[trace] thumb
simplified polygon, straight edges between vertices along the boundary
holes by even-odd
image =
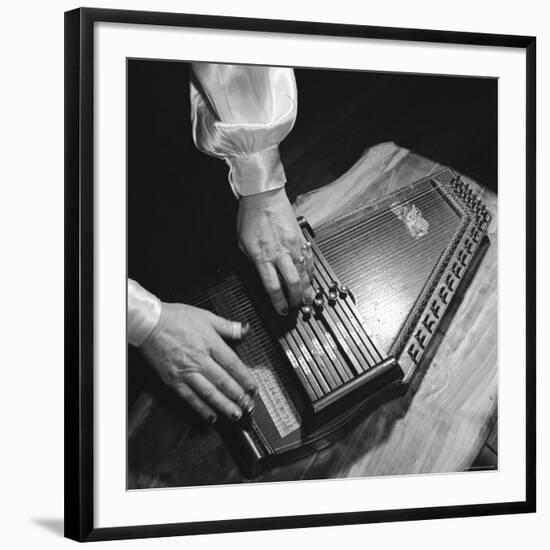
[[[210,312],[209,319],[213,327],[222,338],[235,340],[239,340],[245,337],[250,330],[250,326],[248,322],[243,323],[236,321],[231,321]]]

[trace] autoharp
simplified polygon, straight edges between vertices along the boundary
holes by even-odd
[[[246,269],[225,275],[214,285],[190,301],[228,318],[247,318],[252,329],[245,340],[235,345],[236,352],[255,374],[259,390],[254,413],[237,424],[222,420],[219,431],[246,475],[253,476],[261,470],[327,446],[379,404],[406,391],[429,360],[430,352],[437,344],[436,334],[471,277],[481,253],[489,243],[486,234],[491,217],[486,207],[471,188],[449,170],[444,170],[317,229],[315,236],[305,220],[299,220],[306,237],[311,243],[315,261],[314,276],[315,299],[312,306],[307,306],[282,320],[271,307],[257,277]]]

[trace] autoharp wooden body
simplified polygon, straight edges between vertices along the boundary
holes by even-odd
[[[293,459],[328,445],[381,403],[405,392],[420,375],[437,343],[437,335],[472,276],[482,252],[489,242],[485,235],[491,218],[486,207],[470,188],[449,170],[443,170],[378,201],[312,231],[304,219],[300,223],[314,253],[314,303],[283,319],[273,310],[255,274],[245,267],[223,275],[218,282],[192,298],[191,303],[211,310],[225,317],[249,320],[252,329],[244,340],[235,345],[236,352],[255,374],[259,390],[254,413],[238,423],[220,421],[219,428],[224,440],[246,475],[253,476],[261,470]]]

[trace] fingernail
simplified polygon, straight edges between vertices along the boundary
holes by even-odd
[[[237,421],[241,418],[242,414],[243,413],[239,410],[240,411],[235,411],[231,414],[231,418],[235,421]]]
[[[217,418],[218,417],[214,414],[212,414],[208,416],[208,419],[207,419],[210,424],[214,424],[216,422]]]
[[[249,400],[249,401],[246,407],[245,406],[246,411],[248,414],[252,414],[255,408],[255,404],[253,400]]]
[[[247,334],[250,329],[250,323],[247,321],[243,323],[241,323],[241,337],[243,337]]]
[[[239,404],[243,410],[244,409],[248,414],[251,414],[254,409],[255,405],[253,400],[247,395],[244,395],[242,399],[239,399]]]
[[[304,301],[305,305],[311,305],[313,301],[313,300],[312,296],[309,293],[305,296]]]
[[[250,404],[251,400],[249,396],[245,393],[238,399],[238,402],[237,402],[240,407],[244,409],[247,409]]]
[[[252,387],[246,390],[249,395],[254,399],[256,397],[257,393],[257,389],[256,387]]]
[[[284,316],[288,315],[288,309],[286,306],[282,308],[281,307],[280,314]]]

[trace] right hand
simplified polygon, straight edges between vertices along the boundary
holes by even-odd
[[[289,307],[298,308],[303,304],[312,304],[314,292],[311,285],[313,274],[313,256],[310,243],[306,241],[300,228],[284,188],[240,197],[237,221],[237,231],[240,250],[254,263],[275,310],[281,315],[288,315]]]
[[[165,382],[170,386],[192,407],[206,420],[211,423],[216,422],[218,412],[237,422],[244,414],[252,412],[257,389],[255,379],[249,369],[222,339],[238,339],[244,337],[249,328],[248,324],[230,321],[216,315],[206,310],[183,304],[162,303],[161,317],[152,332],[140,347],[144,355]]]

